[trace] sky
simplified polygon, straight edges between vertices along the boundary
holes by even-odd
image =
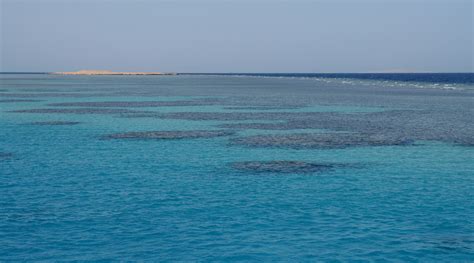
[[[0,0],[0,72],[35,72],[72,71],[84,69],[96,69],[122,71],[205,72],[473,72],[474,51],[473,42],[473,0],[293,0],[289,1],[267,0],[203,0],[158,0],[154,1],[136,0]]]

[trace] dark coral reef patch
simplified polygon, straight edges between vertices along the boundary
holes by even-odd
[[[48,104],[48,106],[63,107],[156,107],[179,106],[199,106],[214,105],[219,103],[222,101],[215,99],[201,99],[197,100],[192,100],[170,101],[116,101],[94,102],[76,102],[60,103],[56,103]]]
[[[287,161],[280,160],[276,161],[253,161],[235,162],[230,164],[231,167],[238,170],[246,172],[257,173],[311,173],[325,171],[336,167],[339,165],[335,164],[316,163],[299,161]]]
[[[153,131],[131,132],[113,134],[102,136],[102,139],[147,139],[164,140],[187,139],[210,138],[228,136],[235,134],[231,131],[219,130],[195,130],[193,131]]]
[[[62,92],[61,93],[57,92],[38,92],[34,93],[2,93],[0,97],[17,98],[36,98],[57,97],[77,98],[96,97],[102,97],[109,96],[112,94],[104,93],[76,93],[72,92],[68,93]]]
[[[119,109],[111,108],[113,109],[103,108],[45,108],[39,109],[32,109],[20,110],[8,111],[15,113],[30,113],[53,114],[116,114],[137,113],[142,113],[144,112],[135,111],[127,109]]]
[[[302,106],[226,106],[228,107],[223,107],[224,109],[229,110],[280,110],[284,109],[285,110],[294,109],[298,109],[304,107]]]
[[[369,146],[384,146],[409,145],[413,143],[411,140],[404,138],[372,134],[342,133],[297,133],[295,134],[277,134],[259,135],[237,138],[232,140],[232,144],[254,147],[275,147],[299,149],[322,149],[356,147]]]
[[[295,118],[304,118],[312,113],[279,112],[170,112],[172,113],[151,114],[147,116],[146,114],[138,115],[138,117],[152,117],[156,118],[167,119],[175,119],[186,120],[199,121],[203,120],[205,121],[209,120],[220,121],[228,121],[251,120],[283,120]],[[128,117],[137,117],[132,114]]]
[[[43,125],[47,126],[52,125],[59,125],[59,126],[63,125],[67,126],[68,125],[75,125],[80,124],[80,122],[68,121],[42,121],[38,122],[32,122],[27,124],[36,125]]]
[[[0,99],[0,103],[10,103],[27,102],[40,102],[41,100],[25,99]]]

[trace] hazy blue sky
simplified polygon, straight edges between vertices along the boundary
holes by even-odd
[[[0,71],[57,71],[87,69],[105,69],[129,71],[218,72],[361,72],[378,71],[473,72],[473,0],[325,0],[307,1],[301,0],[281,1],[251,0],[237,1],[188,1],[184,0],[166,1],[83,1],[1,0],[1,58]]]

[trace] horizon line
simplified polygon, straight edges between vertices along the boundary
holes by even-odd
[[[178,74],[474,74],[474,71],[468,72],[421,72],[423,71],[418,72],[408,71],[394,72],[372,71],[366,72],[172,72]],[[0,74],[49,74],[54,73],[57,71],[0,71]],[[145,73],[148,71],[144,71]]]

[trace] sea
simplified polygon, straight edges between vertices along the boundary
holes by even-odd
[[[282,74],[278,73],[180,74],[173,76],[73,76],[26,73],[22,74],[2,73],[0,77],[0,262],[41,261],[275,262],[474,262],[474,73],[433,74]]]

